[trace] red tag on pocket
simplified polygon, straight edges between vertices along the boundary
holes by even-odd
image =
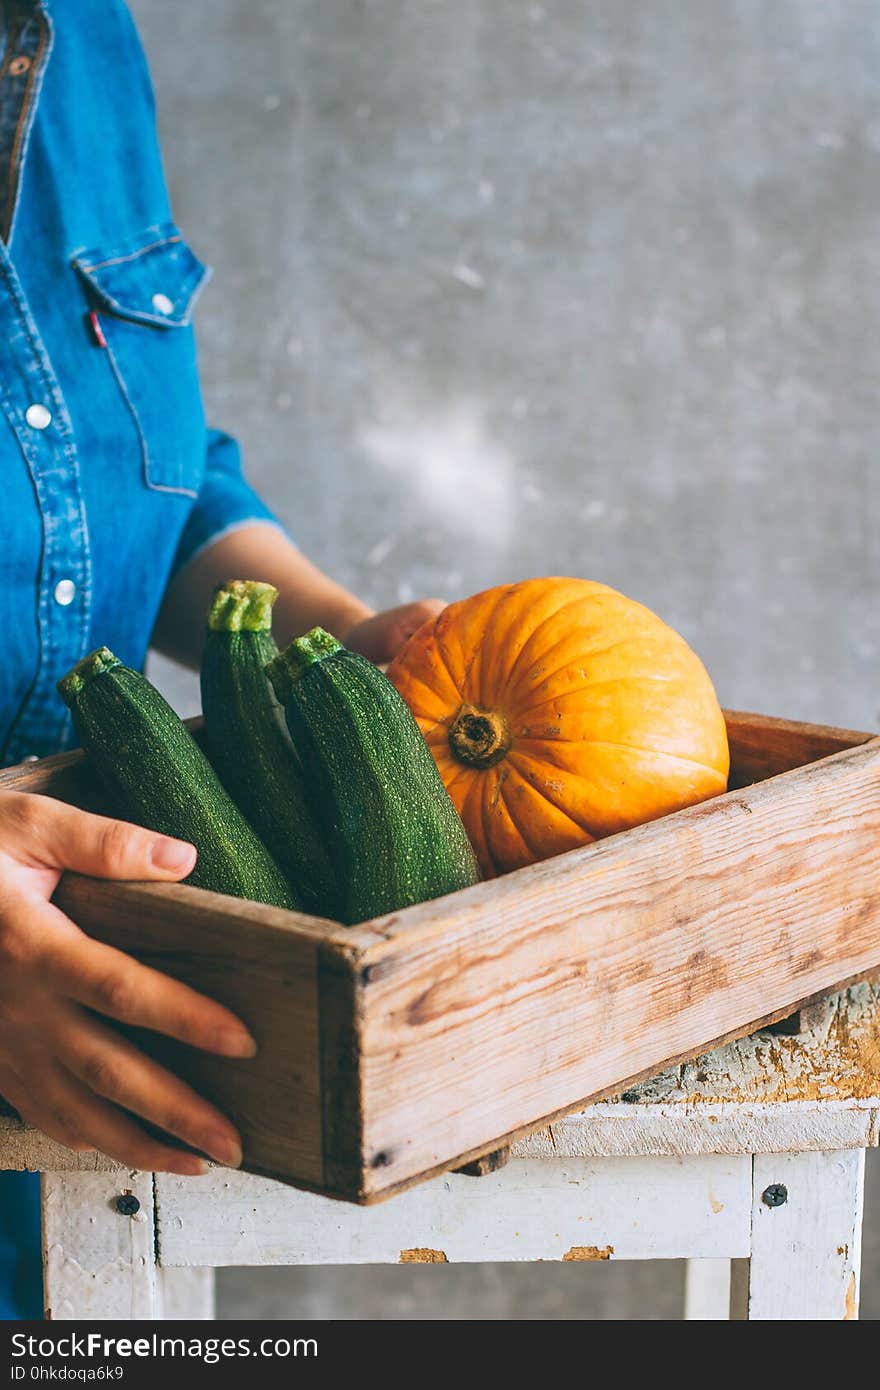
[[[93,310],[87,314],[87,318],[90,325],[93,338],[96,345],[101,348],[106,348],[107,344],[102,330],[97,312]]]

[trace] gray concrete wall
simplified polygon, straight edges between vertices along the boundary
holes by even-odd
[[[878,441],[876,385],[880,372],[878,203],[880,12],[872,0],[562,0],[189,0],[137,0],[134,6],[153,64],[177,220],[217,273],[198,314],[210,415],[242,437],[252,475],[311,554],[376,605],[427,592],[454,597],[514,576],[561,571],[602,579],[654,607],[696,643],[729,704],[870,727],[878,720],[880,504],[873,472]]]
[[[217,275],[199,310],[201,349],[211,418],[240,435],[252,476],[311,555],[377,606],[429,592],[453,597],[523,575],[562,571],[607,581],[655,608],[699,648],[727,704],[872,728],[880,719],[878,678],[880,511],[876,481],[880,292],[878,205],[880,9],[865,0],[320,0],[134,0],[155,76],[177,220]],[[165,666],[157,669],[181,708],[195,707],[193,684]]]

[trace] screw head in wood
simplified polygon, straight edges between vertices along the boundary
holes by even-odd
[[[139,1199],[130,1193],[124,1193],[116,1198],[116,1207],[119,1213],[125,1216],[134,1216],[140,1209],[140,1204]]]
[[[770,1185],[763,1191],[761,1199],[764,1204],[770,1208],[776,1208],[786,1203],[788,1199],[788,1194],[787,1187],[783,1184],[776,1183]]]

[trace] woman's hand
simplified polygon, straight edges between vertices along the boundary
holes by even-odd
[[[359,622],[339,639],[348,647],[362,654],[378,665],[386,664],[394,658],[408,639],[423,623],[437,615],[446,605],[441,599],[426,599],[413,602],[374,614]]]
[[[120,821],[89,814],[47,797],[10,791],[0,793],[0,1092],[29,1123],[77,1152],[95,1148],[129,1167],[188,1175],[206,1172],[206,1161],[153,1136],[139,1123],[141,1119],[229,1167],[241,1163],[240,1136],[216,1108],[121,1036],[106,1020],[147,1028],[222,1056],[253,1057],[256,1044],[231,1011],[109,946],[92,941],[50,901],[63,869],[119,880],[178,881],[191,871],[197,854],[193,846]]]

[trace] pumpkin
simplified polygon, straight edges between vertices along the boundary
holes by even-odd
[[[451,605],[412,636],[386,673],[412,709],[487,876],[530,864],[720,794],[726,789],[729,755],[725,722],[707,671],[685,640],[646,607],[599,583],[569,578],[540,578],[496,587]]]

